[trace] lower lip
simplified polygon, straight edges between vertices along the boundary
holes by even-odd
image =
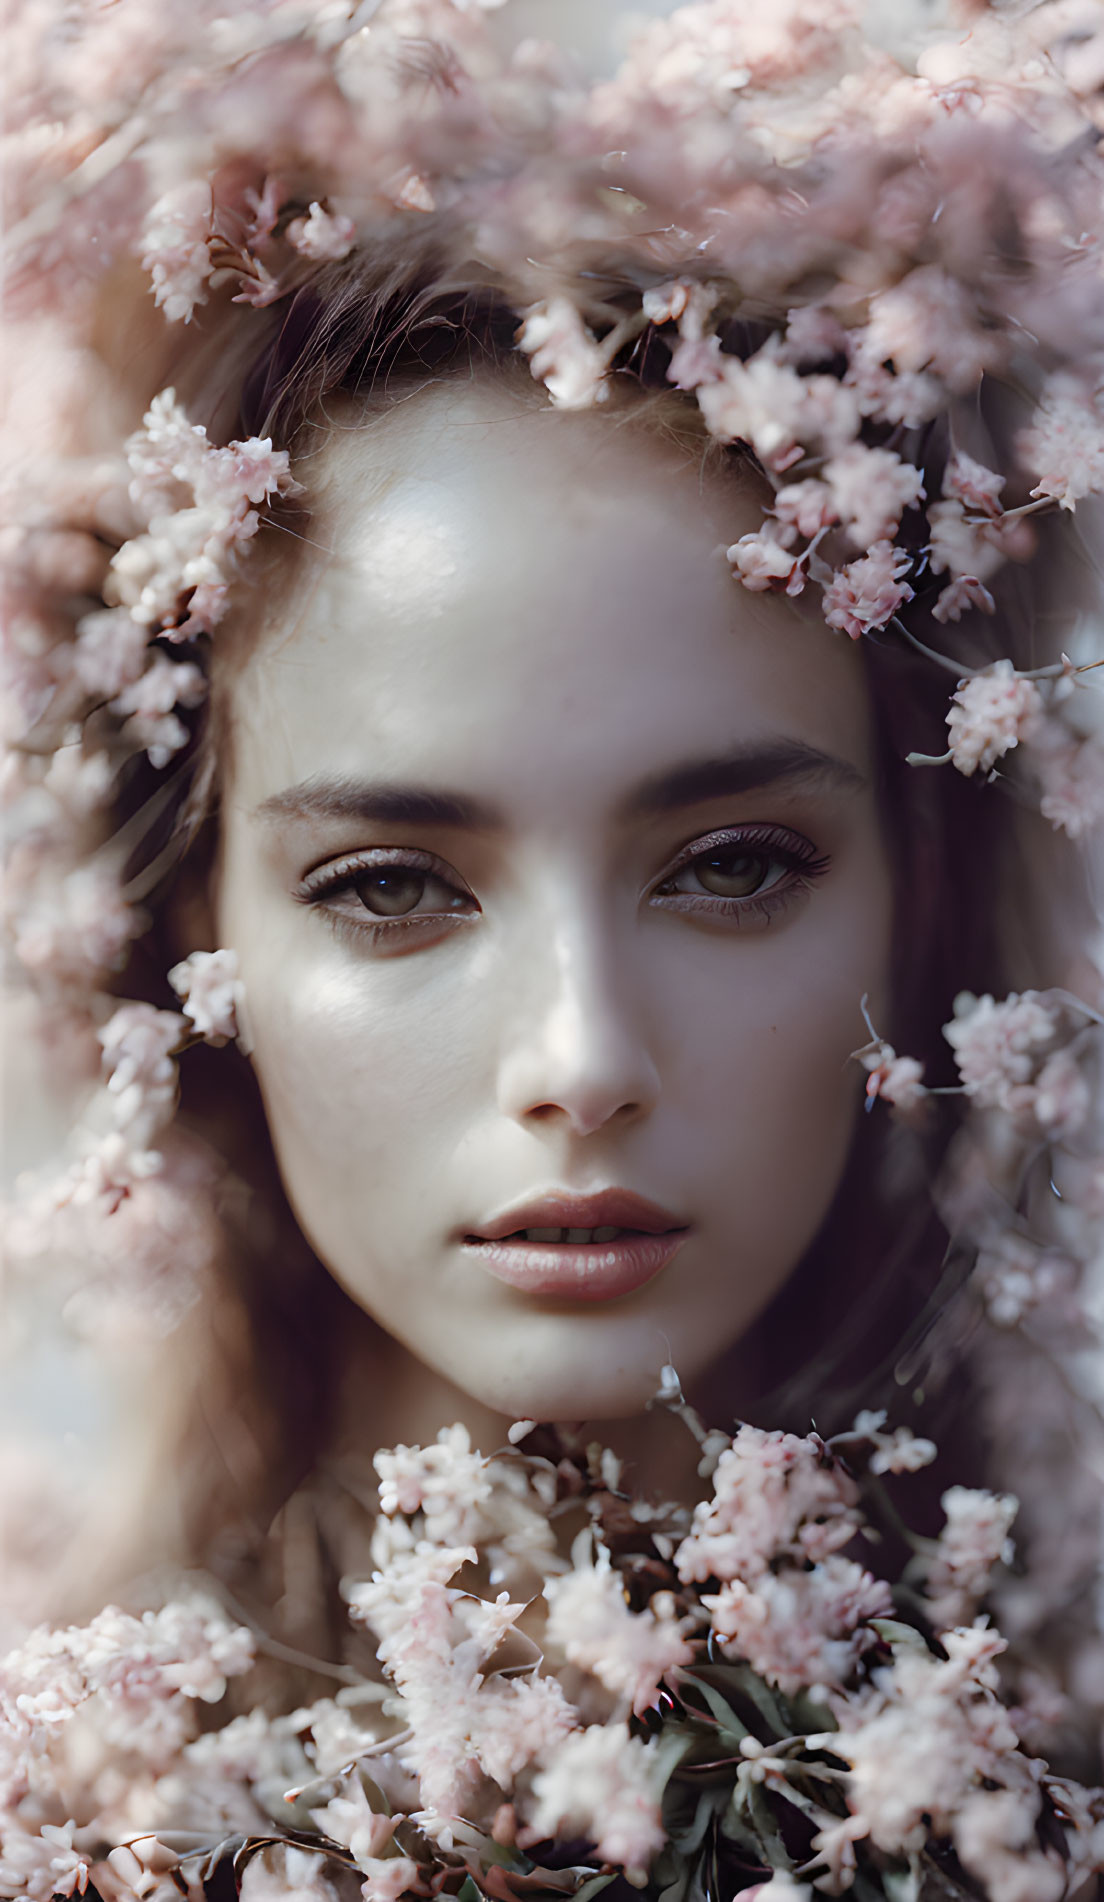
[[[534,1243],[509,1240],[463,1242],[464,1252],[496,1278],[524,1292],[576,1302],[593,1303],[613,1300],[638,1290],[657,1276],[687,1239],[687,1229],[657,1234],[629,1233],[607,1244]]]

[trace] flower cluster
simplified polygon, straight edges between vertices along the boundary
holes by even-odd
[[[996,4],[911,38],[866,32],[861,0],[699,1],[641,29],[615,75],[590,87],[551,49],[497,32],[497,0],[391,0],[366,8],[240,0],[54,8],[45,0],[20,18],[5,142],[14,400],[6,445],[4,799],[9,844],[2,913],[14,960],[97,1079],[61,1177],[17,1185],[7,1250],[15,1271],[61,1262],[58,1305],[85,1330],[125,1314],[170,1327],[195,1297],[219,1246],[211,1158],[172,1130],[177,1055],[191,1039],[242,1040],[247,1009],[231,951],[196,953],[168,974],[181,1011],[117,1001],[155,882],[131,876],[133,831],[111,838],[111,802],[145,759],[166,802],[204,700],[207,645],[232,636],[230,602],[266,510],[296,491],[288,454],[265,436],[227,442],[241,371],[270,312],[311,286],[324,298],[359,252],[437,244],[444,282],[480,258],[488,285],[518,313],[516,347],[553,405],[614,415],[620,388],[662,382],[706,436],[750,466],[763,520],[726,550],[737,583],[820,614],[827,638],[907,644],[948,673],[946,766],[978,781],[1009,775],[1074,840],[1104,818],[1104,756],[1093,725],[1091,651],[1021,670],[1006,653],[1001,588],[1051,527],[1104,490],[1101,105],[1104,31],[1094,6],[1047,0],[1016,17]],[[245,1665],[241,1634],[111,1617],[11,1667],[0,1889],[38,1901],[93,1886],[106,1902],[200,1892],[199,1868],[147,1834],[197,1810],[249,1838],[243,1892],[332,1896],[351,1881],[372,1902],[458,1892],[464,1902],[602,1885],[616,1868],[673,1892],[824,1893],[915,1894],[933,1868],[1002,1902],[1045,1901],[1102,1864],[1100,1799],[1057,1786],[1019,1751],[993,1675],[998,1639],[969,1621],[1009,1535],[1006,1498],[949,1490],[946,1529],[894,1590],[848,1550],[864,1524],[860,1475],[910,1470],[927,1447],[867,1417],[842,1447],[746,1428],[708,1453],[716,1487],[691,1518],[628,1511],[612,1462],[519,1450],[487,1463],[459,1431],[381,1455],[375,1577],[349,1587],[353,1618],[374,1633],[391,1692],[378,1726],[339,1702],[194,1732],[187,1704]],[[1092,1013],[1067,998],[1028,991],[1001,1000],[962,994],[946,1032],[966,1107],[1012,1120],[1009,1151],[1072,1169],[1091,1132]],[[1068,1286],[1090,1251],[1070,1209],[1061,1253],[1033,1232],[986,1239],[977,1283],[1001,1327],[1077,1307]],[[873,1035],[863,1052],[868,1097],[923,1119],[936,1093],[918,1061]],[[540,1859],[553,1835],[580,1846],[575,1870]],[[1003,405],[1012,421],[998,447],[981,422]],[[581,1518],[570,1564],[556,1532]]]
[[[670,1384],[664,1401],[719,1453],[711,1496],[690,1509],[633,1500],[620,1491],[617,1462],[598,1448],[525,1421],[508,1450],[485,1460],[456,1426],[427,1448],[401,1447],[378,1455],[384,1563],[345,1588],[353,1621],[372,1630],[385,1685],[366,1680],[303,1710],[196,1725],[195,1699],[218,1707],[228,1677],[248,1669],[255,1643],[196,1599],[136,1618],[111,1610],[82,1629],[36,1631],[0,1667],[0,1892],[38,1902],[94,1887],[112,1902],[213,1893],[220,1856],[232,1852],[246,1902],[290,1896],[389,1902],[444,1893],[509,1902],[535,1890],[589,1898],[621,1871],[637,1886],[696,1882],[711,1856],[733,1894],[900,1896],[939,1876],[948,1895],[1061,1900],[1104,1863],[1104,1794],[1057,1782],[1021,1748],[995,1663],[1005,1642],[979,1613],[994,1567],[1007,1561],[1014,1500],[952,1487],[939,1540],[919,1540],[900,1588],[870,1576],[843,1548],[878,1528],[881,1471],[915,1469],[935,1450],[868,1414],[835,1443],[742,1427],[731,1437],[707,1434]],[[546,1535],[510,1553],[521,1509]]]

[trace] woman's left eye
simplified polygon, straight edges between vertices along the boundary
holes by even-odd
[[[751,901],[762,901],[757,909],[766,910],[768,900],[782,901],[807,887],[809,881],[827,870],[829,860],[819,855],[810,841],[790,832],[768,829],[737,835],[723,835],[693,842],[653,890],[653,899],[676,901],[678,909],[727,914],[753,909]]]

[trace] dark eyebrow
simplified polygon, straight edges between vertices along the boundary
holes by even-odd
[[[618,817],[630,820],[786,782],[818,782],[848,791],[862,790],[868,782],[854,765],[798,741],[779,739],[719,757],[680,764],[642,782],[621,802]],[[505,824],[502,812],[481,800],[441,789],[360,781],[352,778],[318,775],[263,800],[254,816],[267,820],[314,818],[337,820],[350,819],[404,825],[480,830],[500,829]]]
[[[852,763],[798,741],[779,739],[710,759],[685,762],[645,780],[622,802],[620,813],[623,818],[650,816],[721,797],[732,796],[787,782],[819,783],[849,792],[863,791],[869,782]]]
[[[501,823],[499,815],[484,802],[441,790],[412,786],[375,784],[350,778],[319,775],[265,799],[257,808],[254,816],[270,820],[294,818],[353,819],[420,826],[441,826],[471,829],[489,829]]]

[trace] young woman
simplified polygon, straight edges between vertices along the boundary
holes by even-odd
[[[1021,120],[1011,133],[984,88],[981,30],[909,68],[804,14],[765,49],[732,9],[692,9],[652,30],[618,81],[586,96],[545,51],[495,52],[493,34],[461,7],[439,19],[265,29],[248,9],[203,81],[186,172],[147,212],[142,242],[159,301],[172,318],[213,299],[199,337],[129,439],[129,497],[100,469],[97,566],[82,468],[31,514],[19,576],[16,952],[106,1077],[61,1190],[33,1183],[12,1217],[16,1260],[83,1270],[63,1285],[77,1319],[177,1320],[166,1349],[144,1351],[180,1398],[152,1436],[154,1551],[205,1566],[294,1663],[288,1647],[333,1666],[353,1641],[335,1599],[341,1573],[365,1568],[364,1467],[459,1421],[488,1452],[513,1421],[600,1422],[644,1493],[690,1500],[701,1449],[648,1406],[671,1366],[688,1400],[722,1428],[846,1429],[862,1407],[939,1423],[933,1499],[950,1480],[993,1484],[1020,1460],[1067,1374],[1043,1375],[1072,1320],[1096,1193],[1089,1091],[1098,1001],[1086,867],[1075,843],[1098,803],[1079,618],[1091,578],[1060,508],[1098,486],[1103,424],[1083,354],[1098,345],[1073,225],[1084,210],[1082,158],[1056,183],[1029,59],[1017,67]],[[1095,1556],[1049,1549],[1048,1501],[1081,1502],[1075,1465],[1045,1453],[1052,1490],[1024,1504],[1029,1587],[1048,1566],[1068,1633],[1084,1622]],[[78,320],[123,408],[168,382],[162,344],[102,342],[104,312],[129,310],[120,280],[93,286]],[[286,84],[280,130],[221,129],[254,85]],[[1029,340],[1055,257],[1068,265],[1048,350]],[[1022,1654],[1033,1669],[1050,1615],[1020,1586]],[[1020,1312],[1032,1338],[966,1340]],[[1047,1430],[1095,1433],[1086,1398]],[[188,116],[167,107],[163,162]]]

